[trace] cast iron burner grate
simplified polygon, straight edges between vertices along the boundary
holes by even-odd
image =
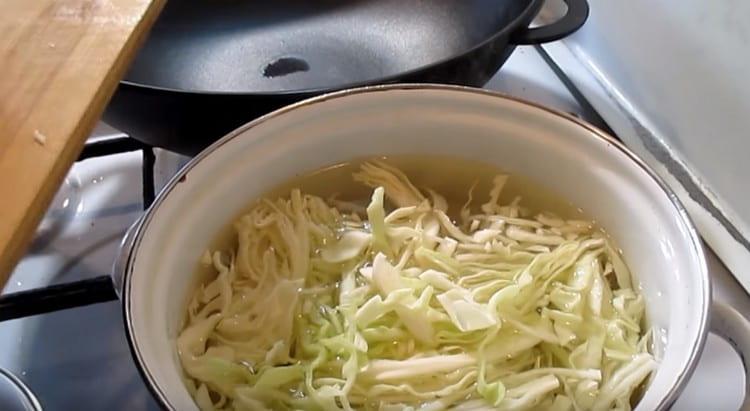
[[[111,277],[107,275],[61,284],[52,285],[8,294],[0,296],[0,321],[14,319],[66,309],[115,300],[118,298]],[[155,198],[155,188],[154,173],[155,159],[154,148],[129,137],[116,137],[98,140],[86,143],[77,161],[81,161],[92,158],[136,151],[142,151],[142,191],[143,209],[146,210],[153,202]]]

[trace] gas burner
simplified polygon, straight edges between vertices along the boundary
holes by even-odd
[[[34,394],[20,379],[10,372],[0,367],[0,409],[7,411],[41,411],[42,407]]]

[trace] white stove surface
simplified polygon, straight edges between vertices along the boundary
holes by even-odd
[[[0,366],[12,371],[33,390],[46,410],[155,410],[159,408],[141,379],[132,360],[123,329],[120,302],[110,302],[0,323]],[[33,247],[14,272],[4,292],[8,293],[50,284],[66,282],[108,274],[124,232],[142,212],[141,152],[133,152],[86,160],[76,164],[45,218]],[[712,335],[695,375],[674,410],[736,410],[741,402],[744,376],[739,358],[724,341]],[[544,104],[591,119],[571,95],[533,48],[520,47],[487,87]],[[744,312],[750,312],[750,299],[714,256],[710,255],[717,299],[728,301]],[[157,190],[188,160],[184,157],[157,149],[156,184]],[[105,128],[99,129],[99,134],[111,132]]]

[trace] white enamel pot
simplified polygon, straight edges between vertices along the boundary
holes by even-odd
[[[655,336],[654,350],[660,364],[637,407],[639,411],[668,409],[687,382],[703,349],[712,313],[714,330],[746,353],[750,353],[750,333],[743,317],[727,306],[711,306],[710,280],[700,239],[679,200],[647,166],[622,145],[599,130],[571,116],[512,98],[481,90],[448,86],[398,85],[351,90],[318,97],[282,109],[250,123],[218,141],[192,160],[166,187],[126,241],[116,270],[120,275],[127,333],[136,362],[158,400],[169,410],[197,409],[184,385],[175,346],[187,299],[195,281],[192,274],[209,242],[241,210],[267,190],[295,176],[326,166],[365,156],[408,154],[454,156],[498,165],[509,172],[528,176],[575,203],[606,228],[620,246],[647,302],[647,314]]]

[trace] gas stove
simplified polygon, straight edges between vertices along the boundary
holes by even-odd
[[[143,146],[104,124],[100,124],[92,136],[81,160],[74,165],[44,219],[29,252],[14,271],[4,293],[13,293],[34,288],[93,278],[109,273],[125,230],[139,217],[158,191],[189,159],[167,151]],[[0,365],[25,383],[45,410],[155,410],[159,408],[141,379],[131,357],[124,333],[120,302],[114,301],[0,322]],[[543,104],[581,117],[604,129],[610,128],[543,48],[519,47],[486,87]],[[711,335],[695,375],[674,408],[678,410],[736,410],[742,400],[744,373],[739,358],[725,341]],[[716,299],[726,301],[745,312],[750,312],[750,299],[729,271],[708,251]],[[12,405],[0,403],[0,409],[9,409]]]

